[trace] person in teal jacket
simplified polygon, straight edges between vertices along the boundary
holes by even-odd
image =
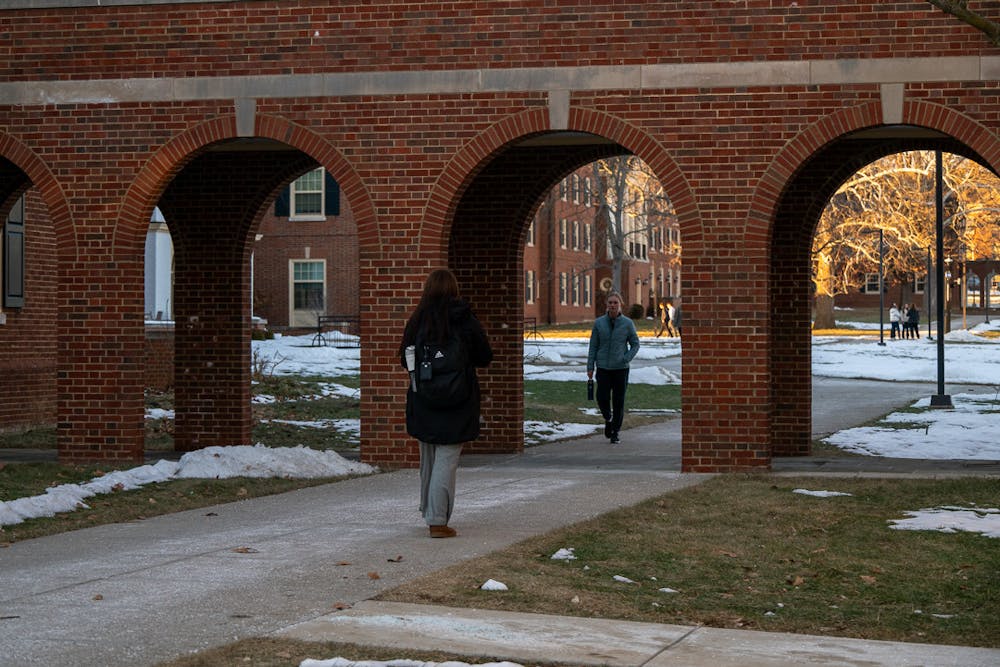
[[[607,313],[596,319],[591,332],[587,365],[588,379],[594,379],[596,369],[596,400],[605,422],[604,435],[614,444],[619,442],[619,433],[623,419],[625,395],[628,383],[629,363],[636,355],[640,346],[638,335],[633,321],[622,314],[622,299],[618,292],[610,292],[607,298]]]

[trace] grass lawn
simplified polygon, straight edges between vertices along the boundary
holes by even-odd
[[[936,480],[784,477],[727,475],[586,521],[428,575],[382,594],[378,599],[487,609],[923,643],[1000,647],[995,621],[1000,615],[1000,554],[995,539],[972,533],[890,530],[890,520],[905,518],[905,511],[949,505],[996,507],[997,480],[979,478]],[[304,658],[459,660],[471,663],[498,659],[492,655],[477,658],[369,647],[254,638],[166,663],[160,667],[235,667],[246,664],[294,667]],[[792,493],[797,489],[834,490],[853,495],[825,498]],[[480,585],[491,578],[507,584],[509,591],[482,591]],[[552,560],[551,555],[562,548],[574,548],[575,560]]]
[[[888,521],[905,518],[907,510],[950,505],[997,507],[996,479],[916,480],[805,478],[727,475],[536,538],[413,581],[378,597],[386,600],[664,623],[1000,648],[995,619],[1000,618],[1000,552],[996,539],[970,533],[892,530]],[[798,488],[841,491],[853,495],[823,498],[791,493]],[[506,592],[481,591],[480,585],[490,577],[509,586]],[[563,548],[574,548],[576,560],[552,560],[551,555]],[[617,582],[615,575],[628,578],[632,583]]]

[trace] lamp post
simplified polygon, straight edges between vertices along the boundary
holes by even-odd
[[[944,380],[944,295],[944,272],[942,264],[944,257],[943,228],[943,165],[942,152],[939,148],[935,153],[936,168],[935,187],[936,268],[935,283],[937,325],[937,385],[938,393],[930,398],[930,404],[931,408],[954,408],[951,396],[945,393]]]

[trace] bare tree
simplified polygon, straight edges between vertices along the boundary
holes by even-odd
[[[935,159],[932,151],[914,151],[887,156],[872,163],[857,172],[838,189],[824,211],[813,240],[813,266],[817,297],[815,328],[834,327],[833,298],[865,284],[865,275],[878,273],[880,251],[877,232],[881,229],[884,242],[882,250],[885,275],[898,285],[910,284],[914,275],[924,275],[929,249],[935,244]],[[970,258],[995,256],[1000,248],[1000,232],[996,221],[1000,203],[997,177],[974,161],[957,155],[945,154],[943,177],[945,205],[944,238],[948,257],[961,262]],[[895,299],[903,302],[909,295],[900,293]]]
[[[607,260],[612,270],[612,288],[621,292],[623,264],[633,259],[646,260],[650,248],[654,247],[654,231],[662,226],[672,212],[672,207],[657,178],[645,163],[637,157],[629,155],[610,158],[593,163],[594,198],[598,203],[598,243],[607,243],[609,250]]]

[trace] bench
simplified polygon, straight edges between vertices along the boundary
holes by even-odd
[[[355,316],[339,315],[317,315],[316,333],[312,340],[312,346],[332,346],[340,348],[360,348],[360,318]]]

